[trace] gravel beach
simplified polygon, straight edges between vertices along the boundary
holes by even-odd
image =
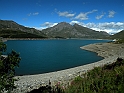
[[[103,57],[104,59],[100,61],[85,65],[77,67],[64,70],[63,70],[49,73],[33,75],[18,76],[14,77],[19,80],[15,82],[16,87],[17,85],[17,89],[16,89],[11,93],[25,93],[30,91],[34,89],[36,89],[44,85],[48,85],[49,81],[50,80],[53,86],[54,85],[58,83],[56,82],[61,82],[59,83],[65,86],[69,84],[71,80],[72,80],[77,76],[81,75],[87,72],[87,71],[92,69],[97,66],[103,66],[104,64],[108,64],[114,62],[115,62],[118,57],[124,58],[124,44],[120,44],[106,43],[99,43],[95,44],[92,44],[81,47],[80,48],[85,50],[88,51],[96,52],[98,55],[99,56]]]

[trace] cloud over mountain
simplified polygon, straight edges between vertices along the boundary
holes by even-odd
[[[75,23],[84,27],[85,27],[98,31],[104,31],[108,33],[116,33],[124,29],[124,22],[111,22],[97,23],[88,22],[90,23],[85,23],[78,21],[74,21],[74,20],[69,23],[72,25],[76,24]],[[43,29],[47,28],[52,27],[58,24],[59,23],[54,23],[46,22],[42,24],[41,25],[40,30],[42,28]],[[37,27],[36,29],[38,29]]]
[[[72,21],[69,23],[73,25],[74,23],[75,25],[75,23],[85,27],[87,27],[94,30],[99,31],[105,31],[109,33],[116,33],[124,29],[124,22],[112,22],[98,23],[92,23],[88,22],[90,23],[85,23],[77,21]]]
[[[41,25],[41,26],[50,27],[51,27],[58,24],[59,23],[54,23],[46,22],[42,24]]]
[[[91,23],[83,24],[87,27],[98,31],[105,31],[109,33],[116,33],[124,29],[124,22],[107,22],[103,23]]]

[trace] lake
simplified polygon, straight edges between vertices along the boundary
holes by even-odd
[[[19,66],[19,68],[16,68],[16,75],[24,75],[35,74],[39,74],[56,71],[66,69],[83,65],[101,60],[104,58],[97,56],[97,54],[92,52],[87,51],[80,49],[80,47],[85,45],[95,43],[99,43],[108,42],[108,40],[93,40],[75,39],[63,39],[61,40],[9,40],[6,42],[5,42],[7,45],[7,53],[10,53],[12,49],[13,50],[14,50],[19,53],[20,53],[21,60]]]

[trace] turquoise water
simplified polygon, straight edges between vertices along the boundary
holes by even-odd
[[[88,40],[74,39],[70,39],[68,40],[10,40],[4,43],[8,44],[7,45],[7,53],[10,53],[12,49],[13,50],[18,51],[16,52],[20,53],[21,61],[19,65],[19,68],[16,69],[16,75],[21,75],[38,74],[44,73],[61,70],[78,66],[90,63],[101,60],[102,58],[96,55],[98,54],[91,52],[80,49],[80,47],[88,44],[95,43],[107,42],[109,40]]]

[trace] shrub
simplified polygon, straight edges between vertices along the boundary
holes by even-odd
[[[5,57],[1,56],[2,52],[6,50],[6,45],[4,43],[0,43],[0,53],[1,51],[0,56],[0,93],[6,90],[8,92],[9,92],[15,88],[14,83],[15,79],[13,78],[15,74],[15,67],[20,65],[19,64],[19,63],[21,59],[20,58],[18,53],[14,51],[13,51]]]

